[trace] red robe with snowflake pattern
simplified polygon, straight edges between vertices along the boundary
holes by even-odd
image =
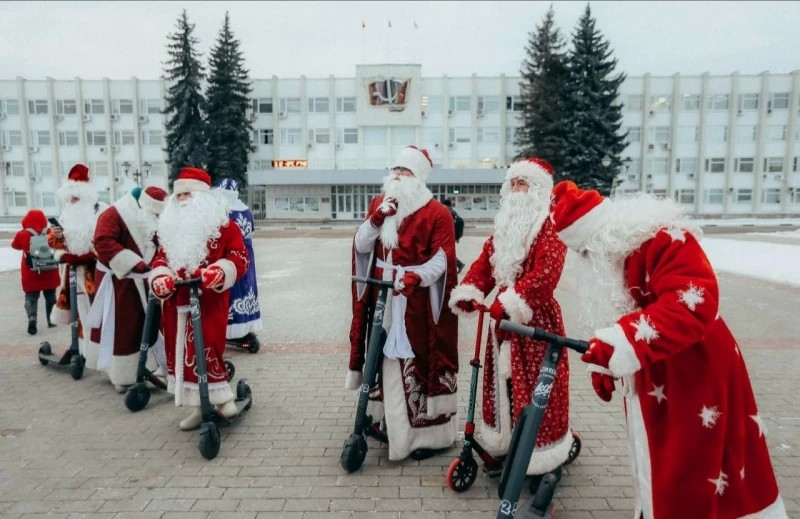
[[[531,402],[531,398],[547,346],[544,342],[513,334],[510,341],[499,343],[495,340],[496,334],[490,330],[484,363],[481,436],[481,444],[494,455],[505,454],[508,450],[513,429],[523,408]],[[549,219],[545,220],[522,265],[522,271],[511,288],[502,284],[497,295],[512,321],[539,328],[563,337],[564,329],[560,307],[554,297],[554,291],[560,279],[566,255],[566,246],[557,236]],[[528,474],[543,474],[566,462],[572,443],[572,436],[569,426],[569,373],[568,356],[564,354],[558,367],[555,381],[528,469]],[[494,252],[494,236],[485,242],[481,253],[451,296],[450,306],[455,308],[455,302],[461,300],[474,300],[491,307],[491,302],[483,300],[497,285],[490,262]],[[498,323],[492,323],[495,331]]]
[[[201,289],[200,306],[210,400],[212,404],[221,404],[233,398],[223,357],[226,344],[226,335],[229,307],[229,289],[235,281],[244,275],[248,266],[248,256],[239,227],[229,219],[228,224],[220,228],[220,237],[208,241],[208,255],[199,267],[204,268],[214,265],[219,266],[224,271],[224,283],[220,291]],[[189,287],[177,287],[175,292],[163,302],[161,323],[165,344],[168,373],[168,391],[175,394],[176,405],[200,406],[195,357],[194,331],[189,312]],[[150,281],[163,274],[185,278],[187,273],[182,269],[176,271],[170,268],[162,243],[152,262]],[[183,353],[183,363],[176,357]]]
[[[716,276],[700,245],[692,234],[673,228],[661,230],[628,256],[624,263],[624,280],[629,293],[638,306],[637,310],[621,317],[613,327],[597,330],[596,337],[615,347],[609,366],[614,376],[623,376],[630,452],[633,466],[637,519],[642,512],[645,519],[686,519],[782,518],[786,517],[771,464],[764,429],[742,355],[735,339],[718,313],[719,291]]]

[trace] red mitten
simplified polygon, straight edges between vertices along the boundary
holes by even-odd
[[[167,275],[162,275],[155,278],[151,281],[151,287],[155,295],[160,299],[165,299],[171,296],[175,289],[175,283],[173,278]]]
[[[60,262],[72,265],[78,264],[79,256],[75,254],[64,252],[60,257]]]
[[[202,280],[201,283],[202,288],[215,290],[221,288],[224,284],[225,273],[219,266],[212,265],[204,269],[202,269],[200,275]]]
[[[407,297],[421,284],[421,277],[417,274],[413,272],[406,272],[401,279],[395,279],[395,290],[401,294]]]
[[[398,203],[396,199],[392,197],[386,197],[374,213],[370,217],[370,221],[373,226],[377,228],[382,226],[386,217],[391,216],[397,213],[397,205]]]
[[[591,381],[594,390],[600,399],[606,402],[611,402],[612,394],[615,389],[614,379],[610,376],[599,372],[591,372]]]
[[[135,265],[131,271],[132,272],[138,274],[143,274],[151,270],[150,269],[149,267],[145,262],[141,261]]]
[[[594,364],[608,369],[610,359],[614,352],[614,347],[596,338],[589,339],[589,349],[581,356],[581,360],[587,363]]]
[[[489,313],[492,319],[493,319],[499,323],[499,321],[504,319],[508,319],[508,315],[499,299],[496,298],[489,309]]]
[[[461,300],[456,303],[456,306],[460,309],[465,312],[471,312],[477,310],[479,306],[478,302],[474,300]]]

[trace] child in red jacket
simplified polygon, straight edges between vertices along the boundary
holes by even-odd
[[[32,209],[22,218],[21,222],[23,229],[18,231],[11,244],[12,248],[22,251],[21,270],[21,277],[22,287],[25,294],[25,308],[28,318],[28,333],[34,336],[37,332],[37,317],[38,303],[40,292],[44,293],[48,327],[56,326],[50,322],[50,314],[56,300],[55,289],[59,286],[60,278],[58,268],[39,272],[32,270],[28,264],[27,257],[30,251],[30,244],[33,233],[40,234],[44,232],[48,224],[46,216],[42,210]]]

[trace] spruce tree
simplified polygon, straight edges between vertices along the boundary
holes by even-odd
[[[620,134],[622,104],[618,102],[619,88],[626,76],[622,73],[613,75],[618,61],[612,55],[610,44],[595,26],[588,3],[572,37],[572,47],[569,53],[569,64],[570,78],[568,92],[569,100],[565,123],[568,133],[567,154],[564,175],[584,188],[596,189],[606,195],[610,193],[614,179],[621,167],[620,153],[624,150],[626,135]],[[604,167],[601,162],[607,156],[611,161],[608,167]]]
[[[200,55],[195,48],[199,40],[192,35],[195,25],[189,23],[185,9],[176,24],[176,32],[168,35],[168,60],[165,64],[165,73],[169,86],[165,97],[166,105],[164,112],[166,116],[166,152],[168,157],[170,186],[174,182],[180,170],[186,166],[205,167],[206,159],[206,146],[204,114],[205,110],[205,101],[201,90],[204,77],[204,68],[200,60]]]
[[[244,57],[230,27],[229,14],[226,13],[224,23],[215,45],[211,50],[209,61],[209,82],[207,91],[208,115],[207,137],[208,141],[208,170],[214,180],[220,177],[231,177],[238,181],[242,189],[247,185],[248,155],[253,149],[250,139],[252,125],[246,113],[250,102],[249,95],[252,90],[248,72],[244,67]]]
[[[564,92],[568,76],[565,42],[554,22],[554,11],[552,5],[540,25],[530,34],[528,44],[526,48],[527,56],[522,66],[520,89],[524,108],[521,115],[522,125],[517,131],[515,146],[518,158],[540,157],[546,160],[554,166],[556,176],[560,177],[565,162],[564,149],[565,131],[563,117],[565,98]]]

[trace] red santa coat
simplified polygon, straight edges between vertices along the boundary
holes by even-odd
[[[22,287],[24,292],[37,292],[45,290],[51,290],[57,288],[60,282],[60,278],[58,269],[47,270],[40,273],[33,270],[28,266],[26,261],[30,248],[30,243],[32,235],[27,229],[33,229],[37,234],[41,234],[47,226],[47,221],[43,212],[37,210],[35,211],[30,211],[21,219],[22,230],[18,231],[11,243],[11,248],[22,251],[21,265],[20,270]]]
[[[522,410],[530,401],[548,343],[513,334],[510,341],[497,342],[490,331],[484,362],[481,436],[483,446],[494,455],[507,454],[513,430]],[[557,236],[549,219],[545,219],[522,265],[522,272],[511,287],[501,284],[497,297],[508,313],[511,321],[539,328],[563,337],[564,329],[560,307],[554,296],[554,291],[560,279],[566,255],[566,246]],[[557,369],[556,378],[528,468],[528,474],[544,474],[567,461],[572,443],[572,434],[569,427],[569,373],[568,356],[564,354]],[[458,314],[464,313],[455,304],[460,301],[474,300],[487,306],[492,305],[484,299],[497,285],[490,261],[495,252],[493,235],[485,243],[481,253],[451,296],[450,305]],[[513,415],[510,407],[513,400]]]
[[[764,426],[759,414],[744,361],[735,339],[718,313],[719,291],[715,274],[698,242],[692,234],[673,228],[662,229],[627,257],[624,264],[624,278],[627,290],[639,308],[618,320],[615,326],[596,331],[596,336],[616,348],[608,366],[614,376],[625,376],[626,410],[636,496],[635,518],[642,512],[645,519],[696,518],[700,519],[777,518],[786,517],[769,457]]]
[[[241,232],[234,222],[229,220],[227,225],[220,228],[220,238],[207,241],[208,255],[198,268],[205,268],[215,264],[224,271],[224,285],[218,290],[201,290],[200,305],[208,380],[209,397],[212,404],[222,404],[234,398],[228,380],[227,372],[223,357],[226,345],[226,334],[229,306],[229,289],[247,270],[249,261]],[[165,340],[168,375],[168,392],[175,394],[176,405],[200,406],[200,402],[195,357],[194,332],[189,311],[189,287],[178,287],[175,293],[163,302],[162,313],[162,332]],[[188,275],[182,268],[176,271],[170,267],[162,244],[158,250],[152,262],[151,280],[162,275],[184,278]]]
[[[90,311],[91,341],[100,350],[98,368],[106,370],[113,385],[129,385],[135,383],[146,308],[146,295],[144,277],[126,278],[140,261],[148,265],[155,255],[157,244],[153,238],[148,238],[140,228],[137,220],[140,209],[135,199],[127,194],[98,217],[93,241],[98,260],[95,275],[95,280],[98,290]]]
[[[453,444],[457,425],[457,384],[458,360],[457,341],[458,329],[457,318],[444,303],[456,283],[455,233],[453,219],[446,207],[434,200],[429,200],[424,206],[402,220],[398,228],[398,246],[388,251],[377,238],[373,254],[360,254],[353,248],[353,274],[382,279],[393,279],[393,271],[373,265],[373,258],[395,265],[410,267],[424,264],[438,254],[443,254],[446,260],[445,273],[430,287],[417,287],[408,298],[404,322],[414,358],[383,359],[379,383],[372,389],[368,411],[375,421],[386,417],[390,460],[402,459],[418,448],[444,448]],[[378,290],[372,287],[362,293],[353,286],[353,316],[350,335],[351,349],[347,387],[354,390],[360,383],[360,375],[365,361],[366,331],[370,308],[374,306]],[[367,221],[384,197],[380,196],[372,200],[367,215]]]

